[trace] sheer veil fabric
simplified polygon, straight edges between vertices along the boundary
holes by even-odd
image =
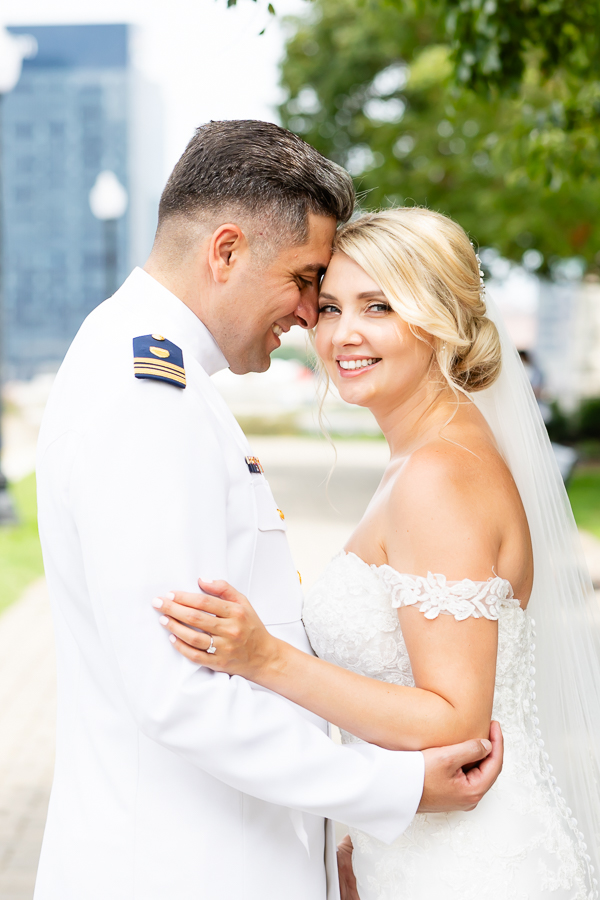
[[[502,345],[502,372],[492,388],[470,395],[489,424],[514,478],[524,505],[532,538],[535,570],[533,589],[528,609],[536,625],[535,671],[531,673],[534,680],[540,730],[555,778],[585,840],[597,878],[600,864],[600,608],[594,594],[568,498],[535,397],[522,364],[496,305],[488,296],[486,300],[488,317],[497,325]]]

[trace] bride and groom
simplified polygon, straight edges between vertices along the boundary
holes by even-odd
[[[85,321],[57,376],[40,435],[38,470],[40,530],[57,637],[59,704],[56,770],[35,900],[223,898],[314,900],[339,896],[331,819],[351,828],[339,851],[342,895],[364,899],[591,898],[598,830],[598,661],[587,619],[587,586],[577,562],[572,523],[515,353],[485,306],[475,254],[461,228],[442,216],[415,208],[368,215],[348,224],[355,199],[349,177],[298,138],[266,122],[224,122],[199,128],[164,189],[152,257]],[[209,378],[227,365],[236,373],[266,370],[281,333],[296,324],[313,328],[321,365],[347,401],[372,408],[391,447],[391,462],[360,526],[303,600],[274,498],[245,438]],[[344,747],[330,742],[327,721],[342,727]],[[156,625],[152,596],[171,639]]]

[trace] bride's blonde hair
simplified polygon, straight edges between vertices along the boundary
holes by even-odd
[[[415,335],[431,344],[439,371],[450,388],[461,393],[479,391],[493,384],[501,370],[501,348],[496,326],[487,318],[478,260],[467,235],[457,223],[438,213],[420,207],[406,207],[365,214],[341,227],[335,236],[334,249],[345,254],[360,266],[380,287],[392,308],[409,326]]]

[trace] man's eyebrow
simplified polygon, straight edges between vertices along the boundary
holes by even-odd
[[[318,273],[323,271],[328,267],[322,263],[309,263],[302,267],[302,271],[308,271]]]

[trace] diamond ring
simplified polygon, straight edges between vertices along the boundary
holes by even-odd
[[[216,648],[214,645],[213,637],[211,634],[210,639],[210,644],[206,651],[208,654],[212,654],[216,653]]]

